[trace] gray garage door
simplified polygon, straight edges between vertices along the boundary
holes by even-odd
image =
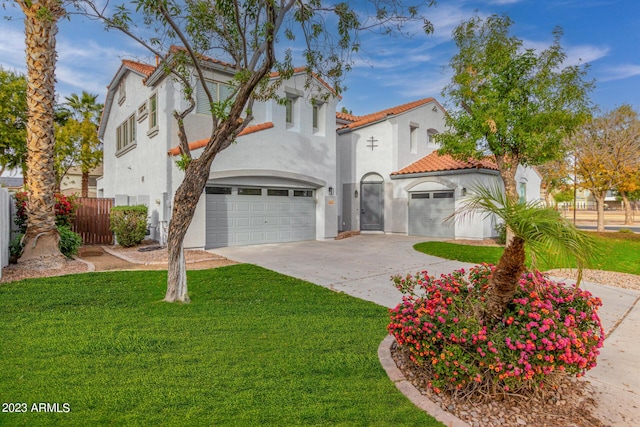
[[[206,247],[210,248],[308,240],[315,240],[316,207],[314,190],[307,189],[260,188],[252,187],[206,187]]]
[[[419,236],[451,238],[455,238],[455,229],[453,221],[445,221],[455,210],[454,191],[434,191],[432,192],[420,192],[410,193],[409,210],[409,234]]]

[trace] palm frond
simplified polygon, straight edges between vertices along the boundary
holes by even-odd
[[[556,211],[550,208],[545,208],[539,202],[518,203],[507,198],[499,183],[494,183],[488,186],[475,184],[463,201],[462,205],[454,214],[456,220],[464,220],[474,215],[482,214],[485,218],[489,215],[494,215],[503,220],[512,233],[523,240],[533,254],[533,258],[536,263],[538,259],[546,261],[547,265],[556,265],[561,266],[575,264],[579,272],[590,264],[596,252],[596,247],[594,239],[579,230]]]

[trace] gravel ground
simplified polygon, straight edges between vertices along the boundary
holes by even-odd
[[[158,247],[153,243],[146,243],[139,246],[128,248],[117,246],[104,247],[100,246],[89,246],[81,247],[77,259],[67,261],[66,265],[60,269],[37,270],[26,268],[19,264],[12,264],[3,268],[0,283],[6,283],[29,278],[48,277],[96,271],[154,269],[166,269],[168,260],[167,249]],[[213,268],[236,263],[223,257],[201,250],[185,250],[185,256],[188,270],[208,268]],[[148,251],[139,251],[145,248],[155,248]]]
[[[599,427],[607,425],[595,416],[597,412],[595,400],[591,397],[594,393],[593,388],[587,380],[565,377],[556,381],[558,389],[555,393],[549,392],[545,395],[514,397],[502,400],[496,397],[480,399],[477,394],[469,397],[453,397],[444,393],[436,394],[427,386],[431,375],[425,369],[417,366],[394,342],[391,351],[393,359],[406,378],[423,394],[446,411],[453,414],[473,427],[509,427],[532,426],[541,427],[546,426]]]

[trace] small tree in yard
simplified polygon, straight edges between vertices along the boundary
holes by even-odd
[[[141,0],[136,2],[137,12],[152,29],[153,34],[164,34],[165,40],[180,45],[181,49],[170,50],[157,38],[145,39],[134,23],[135,13],[122,6],[116,7],[113,15],[107,17],[102,6],[90,1],[76,1],[85,13],[103,20],[108,29],[115,28],[131,36],[164,61],[161,67],[177,81],[190,105],[185,111],[175,111],[185,176],[175,195],[168,235],[169,268],[166,301],[188,302],[187,285],[183,241],[206,183],[213,162],[217,154],[233,143],[236,137],[252,120],[252,106],[255,101],[275,97],[276,90],[283,81],[292,76],[294,70],[291,50],[287,49],[280,58],[276,54],[276,42],[302,38],[308,78],[315,76],[330,82],[336,94],[342,91],[341,80],[351,64],[350,54],[359,49],[358,33],[363,30],[379,30],[384,33],[399,32],[405,22],[420,21],[427,33],[432,31],[432,25],[420,15],[420,8],[433,1],[418,2],[415,6],[405,6],[399,0],[377,0],[368,2],[375,8],[372,17],[363,17],[346,2],[333,4],[317,1],[276,0],[214,1],[199,0],[187,2]],[[208,143],[198,158],[192,158],[185,119],[195,108],[193,76],[204,82],[201,58],[210,53],[232,65],[236,72],[230,97],[215,103],[207,86],[202,85],[210,104],[212,129]],[[273,71],[278,72],[278,78],[269,78]],[[330,23],[336,24],[335,33]]]
[[[578,126],[586,121],[590,115],[588,95],[594,84],[584,81],[586,67],[574,66],[562,67],[566,57],[560,45],[561,29],[554,30],[554,43],[540,54],[531,49],[525,49],[521,40],[509,34],[512,22],[508,17],[492,16],[485,20],[475,17],[459,25],[452,34],[459,51],[449,62],[454,74],[451,82],[443,92],[444,96],[450,98],[455,107],[447,117],[447,123],[451,130],[436,136],[442,145],[441,152],[461,158],[480,157],[490,154],[494,156],[508,197],[513,200],[518,199],[515,176],[518,165],[534,166],[562,157],[566,151],[563,142]]]
[[[464,158],[494,155],[503,183],[506,203],[510,210],[517,205],[518,197],[515,176],[518,165],[534,166],[560,157],[566,152],[563,142],[589,115],[587,95],[593,84],[584,81],[585,68],[576,66],[562,68],[565,56],[559,42],[561,34],[559,29],[554,30],[554,42],[549,48],[537,54],[533,49],[523,49],[523,41],[509,34],[512,21],[508,18],[493,15],[485,20],[475,17],[459,25],[452,34],[460,52],[449,61],[455,75],[442,94],[451,98],[456,108],[447,117],[447,123],[451,130],[436,136],[442,145],[441,152]],[[508,235],[504,258],[507,263],[500,265],[490,281],[492,302],[486,313],[488,318],[497,318],[505,309],[513,295],[525,258],[524,241],[507,221],[507,231],[515,235],[515,239]],[[503,279],[503,266],[506,274]]]
[[[589,190],[595,199],[597,207],[597,229],[600,233],[605,231],[604,222],[604,210],[605,198],[608,191],[616,189],[624,201],[625,209],[625,224],[632,224],[632,212],[629,195],[640,188],[640,120],[637,113],[628,105],[623,105],[615,110],[596,118],[582,126],[580,130],[571,139],[571,143],[575,152],[576,166],[577,173],[581,180],[581,186]]]
[[[590,260],[594,243],[552,208],[541,208],[533,203],[523,204],[511,201],[497,184],[493,187],[477,187],[472,190],[463,207],[456,212],[460,219],[478,212],[496,215],[513,231],[514,236],[495,267],[485,264],[472,268],[467,276],[463,270],[435,278],[424,272],[404,278],[397,276],[393,278],[396,287],[406,295],[402,303],[390,311],[391,321],[388,328],[411,359],[421,367],[421,372],[429,372],[429,386],[435,391],[461,392],[479,399],[492,400],[498,395],[508,396],[536,394],[547,389],[553,391],[558,379],[568,374],[579,376],[596,365],[596,359],[604,340],[604,332],[597,311],[601,301],[585,290],[552,282],[534,269],[526,273],[524,245],[529,245],[535,262],[536,256],[559,262],[574,261],[580,269]]]

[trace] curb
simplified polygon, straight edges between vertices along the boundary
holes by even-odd
[[[392,335],[388,335],[380,344],[378,348],[378,355],[380,363],[385,370],[390,379],[403,394],[415,405],[432,416],[439,421],[449,427],[470,427],[469,424],[443,409],[424,395],[409,381],[405,378],[403,374],[397,366],[391,355],[391,346],[396,341]]]

